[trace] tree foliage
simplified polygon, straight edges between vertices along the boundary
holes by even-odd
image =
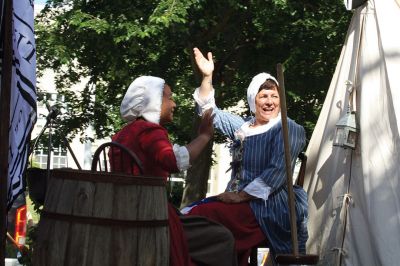
[[[245,1],[181,0],[135,1],[113,0],[78,0],[68,1],[54,0],[49,2],[38,18],[36,27],[38,62],[39,69],[51,68],[57,72],[57,89],[65,95],[69,108],[63,119],[63,131],[76,132],[92,124],[98,138],[108,136],[123,125],[119,117],[119,105],[126,89],[134,78],[144,74],[163,77],[172,87],[179,107],[175,115],[175,122],[168,126],[175,142],[186,143],[193,136],[194,105],[191,95],[200,81],[192,56],[192,48],[197,45],[203,52],[212,51],[215,58],[214,84],[217,104],[222,108],[236,105],[238,100],[244,99],[247,86],[256,73],[265,71],[275,75],[275,65],[283,62],[285,69],[285,83],[290,117],[304,125],[309,135],[316,121],[340,52],[351,14],[346,11],[341,0],[318,1],[306,0],[255,0]],[[67,90],[83,77],[89,77],[85,88],[81,94]]]

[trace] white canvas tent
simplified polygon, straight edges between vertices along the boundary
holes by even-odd
[[[304,187],[309,194],[309,239],[307,243],[308,253],[320,254],[320,265],[400,265],[400,83],[400,0],[370,0],[355,10],[343,49],[318,121],[307,150],[308,160]],[[335,125],[348,108],[349,102],[354,102],[353,108],[356,112],[359,129],[358,143],[355,151],[332,146],[335,130]],[[353,88],[353,101],[349,100],[349,88]],[[346,85],[346,81],[350,81],[354,86]]]

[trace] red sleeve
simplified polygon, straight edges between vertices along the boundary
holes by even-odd
[[[174,154],[172,145],[169,140],[166,130],[161,128],[149,128],[148,130],[144,130],[140,135],[140,144],[141,148],[145,153],[147,158],[152,158],[155,164],[159,167],[166,171],[170,172],[179,172],[177,165],[175,154]]]

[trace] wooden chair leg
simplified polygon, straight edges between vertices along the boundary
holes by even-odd
[[[250,258],[249,266],[257,266],[257,254],[258,256],[257,252],[258,254],[257,250],[257,246],[255,247],[254,247],[251,249]]]

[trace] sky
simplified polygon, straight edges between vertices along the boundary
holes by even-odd
[[[35,12],[34,10],[35,16],[39,11],[40,13],[41,8],[42,10],[46,2],[46,0],[34,0],[34,8]]]

